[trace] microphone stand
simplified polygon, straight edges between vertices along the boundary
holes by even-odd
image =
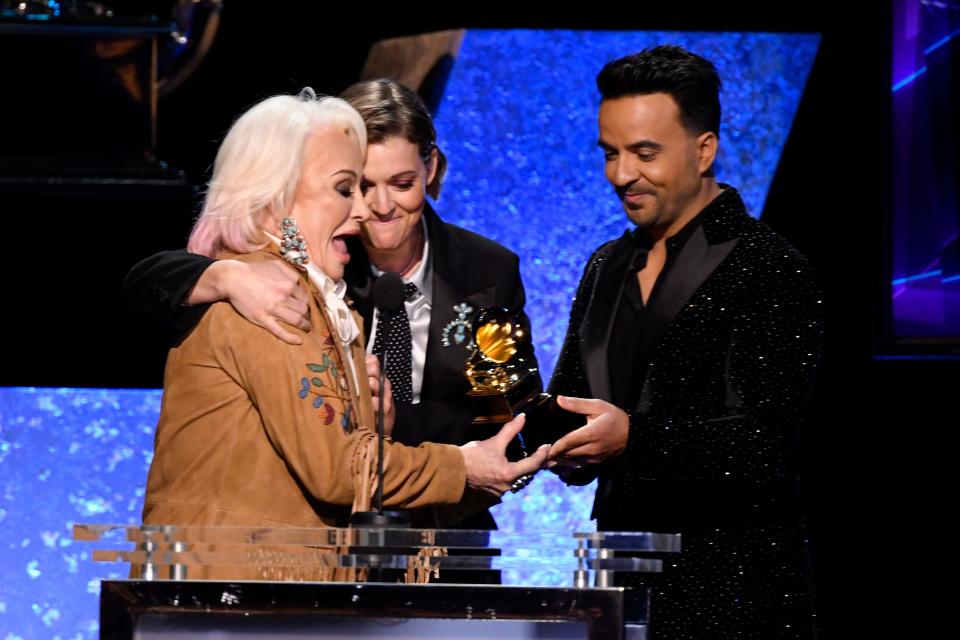
[[[358,512],[351,516],[351,526],[362,528],[410,528],[410,519],[407,513],[399,511],[385,511],[383,507],[384,461],[384,392],[387,349],[384,350],[379,376],[378,410],[376,423],[378,443],[377,468],[377,475],[378,483],[374,501],[375,511]],[[381,317],[387,318],[390,312],[383,313],[381,309]]]
[[[378,443],[377,472],[378,483],[375,498],[375,511],[358,512],[351,515],[350,527],[368,530],[359,535],[360,546],[351,547],[351,552],[360,556],[361,561],[365,560],[368,567],[368,580],[372,582],[392,582],[397,576],[382,564],[382,555],[388,555],[391,549],[387,547],[386,533],[383,529],[408,528],[412,525],[408,513],[397,511],[384,511],[383,505],[384,463],[384,391],[387,350],[385,347],[379,375],[378,413],[376,422]],[[379,309],[381,318],[386,319],[390,313]]]

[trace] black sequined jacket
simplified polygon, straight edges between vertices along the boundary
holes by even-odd
[[[800,629],[811,629],[812,604],[796,485],[796,452],[799,431],[812,388],[821,347],[823,315],[820,293],[806,259],[764,224],[750,217],[735,189],[727,188],[702,212],[702,222],[659,287],[665,302],[647,327],[660,335],[636,407],[622,407],[632,415],[626,453],[567,481],[580,484],[599,476],[594,512],[600,530],[643,530],[683,533],[683,551],[676,570],[664,572],[666,604],[654,602],[654,617],[659,607],[662,637],[751,637],[758,616],[794,631],[782,637],[806,637]],[[635,249],[627,234],[598,248],[588,262],[573,303],[566,339],[550,387],[552,393],[610,400],[609,334]],[[704,632],[704,611],[723,617],[726,631]],[[786,612],[769,598],[793,597],[795,607]],[[762,613],[736,616],[754,606]],[[781,637],[771,629],[767,637]]]

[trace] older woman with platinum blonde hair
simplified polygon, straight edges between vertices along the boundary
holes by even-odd
[[[226,258],[290,272],[307,294],[304,302],[312,331],[295,328],[300,344],[282,343],[265,330],[248,322],[228,303],[213,303],[194,328],[169,352],[165,373],[163,402],[148,479],[143,518],[145,523],[209,525],[218,524],[315,527],[347,525],[351,509],[367,511],[376,481],[373,471],[376,453],[371,385],[358,318],[345,299],[344,267],[350,259],[346,244],[370,215],[358,191],[366,144],[365,125],[355,110],[341,99],[315,96],[309,89],[296,96],[274,96],[252,107],[235,122],[219,149],[203,210],[189,239],[190,250],[214,258]],[[386,506],[407,508],[459,504],[468,488],[500,496],[517,477],[536,471],[544,461],[546,450],[520,463],[507,462],[503,448],[522,426],[522,417],[510,423],[493,439],[460,446],[427,443],[415,448],[387,442],[383,494]]]

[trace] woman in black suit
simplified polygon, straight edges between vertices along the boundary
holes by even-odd
[[[388,358],[387,373],[392,382],[397,413],[392,438],[409,446],[429,442],[463,444],[478,437],[468,433],[472,417],[463,370],[472,349],[471,315],[485,307],[504,307],[522,315],[525,299],[517,255],[489,239],[442,221],[429,204],[426,197],[438,198],[447,160],[436,143],[436,132],[427,109],[414,91],[390,79],[356,83],[340,95],[362,115],[368,131],[368,147],[361,187],[372,216],[349,247],[351,256],[345,275],[349,295],[363,318],[369,353],[381,354],[382,346],[377,340],[389,332],[391,345],[401,344],[400,357]],[[279,322],[304,326],[305,295],[284,274],[266,270],[252,271],[248,265],[218,262],[184,251],[159,253],[134,266],[123,285],[124,295],[130,307],[183,331],[193,326],[205,309],[204,304],[227,298],[244,316],[288,341],[297,341]],[[397,272],[408,286],[405,326],[381,327],[371,299],[372,284],[381,271]],[[486,510],[456,525],[467,528],[495,528],[494,520]],[[443,522],[419,522],[423,526],[437,526]]]

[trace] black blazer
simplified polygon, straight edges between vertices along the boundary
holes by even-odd
[[[659,287],[666,298],[661,315],[648,323],[657,344],[635,407],[620,407],[632,414],[626,453],[570,480],[583,483],[600,476],[594,510],[599,529],[681,532],[683,549],[677,562],[665,563],[664,574],[650,579],[658,584],[651,615],[666,637],[810,637],[812,626],[811,585],[801,526],[794,459],[799,429],[812,388],[822,340],[823,314],[820,294],[806,259],[765,225],[749,216],[737,192],[729,187],[702,212],[702,222]],[[567,335],[550,388],[553,393],[610,399],[609,346],[611,327],[636,247],[627,234],[598,248],[588,262],[573,305]],[[718,619],[723,632],[704,625]]]
[[[823,318],[820,293],[806,259],[765,225],[749,216],[735,190],[728,187],[703,213],[703,219],[659,289],[664,298],[660,315],[646,324],[658,342],[636,407],[621,407],[632,414],[627,453],[595,470],[606,483],[596,500],[595,514],[619,526],[627,525],[636,512],[644,512],[636,525],[687,526],[701,509],[669,508],[656,497],[659,488],[692,488],[691,501],[701,491],[737,490],[755,496],[757,491],[779,492],[792,483],[794,446],[812,388],[822,340]],[[551,385],[551,392],[611,400],[608,354],[610,333],[635,248],[627,234],[600,247],[589,260],[576,296],[565,341]],[[632,508],[615,515],[627,501]],[[732,506],[729,499],[723,499],[725,512]]]
[[[426,441],[461,445],[477,437],[468,433],[473,416],[467,396],[469,386],[463,374],[466,361],[472,352],[466,348],[469,341],[455,344],[452,330],[448,331],[447,345],[444,344],[444,330],[460,317],[454,307],[466,302],[474,313],[485,307],[504,307],[518,314],[524,314],[525,294],[519,271],[519,260],[516,254],[487,238],[445,222],[427,204],[424,213],[429,238],[432,266],[432,307],[421,397],[418,404],[398,406],[393,438],[405,444],[416,445]],[[370,297],[374,279],[366,253],[358,238],[352,238],[349,247],[351,258],[345,273],[349,295],[364,321],[364,333],[369,337],[374,309]]]

